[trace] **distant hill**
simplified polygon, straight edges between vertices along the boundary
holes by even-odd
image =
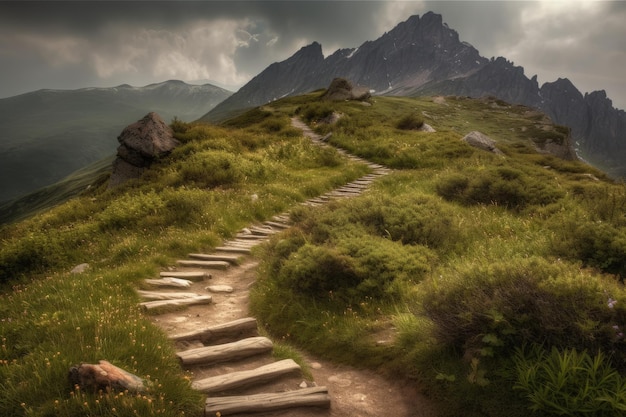
[[[109,88],[87,88],[75,90],[41,90],[12,97],[0,99],[0,203],[4,203],[59,181],[75,171],[115,153],[118,144],[117,137],[125,126],[139,119],[151,111],[157,112],[167,123],[175,117],[185,121],[195,120],[233,93],[212,85],[190,85],[180,81],[167,81],[138,88],[126,85]]]
[[[477,97],[494,96],[507,102],[534,107],[548,114],[556,123],[570,127],[578,152],[583,158],[612,175],[626,178],[626,111],[615,109],[604,91],[597,91],[584,95],[566,78],[538,86],[536,77],[528,78],[524,73],[524,69],[501,57],[489,59],[482,57],[473,46],[460,40],[458,33],[444,23],[441,15],[430,12],[420,16],[412,16],[376,40],[366,42],[354,49],[341,49],[324,59],[321,46],[317,41],[301,49],[285,61],[272,64],[238,91],[201,118],[207,121],[216,121],[247,108],[258,106],[282,97],[297,95],[328,86],[334,77],[343,77],[358,85],[370,88],[375,95],[405,96],[432,95],[451,95]]]

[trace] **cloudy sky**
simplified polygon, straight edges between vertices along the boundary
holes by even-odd
[[[484,57],[503,56],[524,68],[527,76],[538,75],[539,84],[567,76],[583,93],[604,88],[616,107],[626,108],[626,1],[555,0],[533,1],[325,1],[318,0],[273,1],[230,1],[14,1],[0,1],[0,98],[44,88],[71,89],[94,86],[107,87],[127,83],[137,87],[174,78],[190,82],[207,81],[235,91],[270,64],[288,58],[300,48],[314,41],[321,43],[326,56],[338,49],[357,47],[367,40],[373,40],[414,14],[421,15],[431,10],[442,15],[445,22],[459,33],[461,40],[471,43]]]

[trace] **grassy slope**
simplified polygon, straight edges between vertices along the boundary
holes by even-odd
[[[550,268],[525,264],[523,259],[563,259],[562,270],[549,270],[554,276],[575,277],[581,263],[617,273],[625,257],[622,249],[624,189],[587,166],[536,153],[528,135],[539,122],[523,108],[492,107],[492,103],[467,100],[436,104],[429,99],[377,98],[369,108],[356,103],[318,104],[316,94],[279,101],[231,120],[224,127],[180,124],[175,128],[184,145],[139,180],[111,192],[94,186],[88,193],[34,218],[1,229],[0,276],[6,287],[0,298],[0,415],[29,415],[199,415],[201,400],[190,388],[164,336],[141,315],[133,289],[138,282],[188,252],[208,249],[250,222],[263,219],[363,174],[367,168],[345,162],[333,152],[313,146],[288,124],[288,116],[296,112],[314,123],[316,118],[336,109],[347,115],[333,127],[317,124],[321,133],[334,132],[331,141],[368,158],[400,169],[376,184],[369,195],[319,211],[294,210],[294,218],[303,224],[269,247],[254,305],[270,332],[325,355],[417,379],[435,398],[446,397],[445,412],[484,415],[502,409],[503,403],[523,411],[527,404],[510,390],[510,379],[500,379],[498,362],[475,353],[490,347],[498,359],[501,340],[510,328],[488,330],[494,335],[481,345],[481,326],[468,318],[484,316],[483,301],[471,297],[490,285],[477,277],[495,275],[504,259],[520,270],[542,272]],[[71,364],[106,359],[154,382],[146,396],[81,393],[66,385],[66,373]],[[584,319],[605,321],[602,328],[626,318],[624,291],[596,272],[583,272],[590,282],[601,282],[595,314]],[[480,130],[498,139],[505,158],[477,150],[458,141],[469,130]],[[397,130],[395,121],[413,113],[421,114],[439,132],[430,134]],[[580,225],[592,227],[600,219],[607,225],[587,250],[577,252]],[[467,339],[446,339],[437,325],[456,325],[470,323],[458,332]],[[75,263],[90,262],[90,271],[76,276],[67,272]],[[300,249],[313,263],[300,265],[286,256]],[[619,303],[608,317],[605,290]],[[447,308],[445,304],[467,306],[469,315]],[[290,301],[277,313],[275,295]],[[605,249],[606,257],[595,256],[594,243]],[[329,265],[328,274],[315,274]],[[431,306],[423,300],[442,300]],[[492,320],[501,322],[494,309]],[[251,194],[260,197],[251,205]],[[621,352],[619,343],[611,346]]]
[[[133,290],[141,279],[155,275],[159,269],[189,252],[208,250],[249,223],[267,218],[308,197],[316,195],[364,174],[368,168],[347,161],[334,152],[314,146],[290,125],[286,114],[265,112],[262,122],[245,128],[177,125],[179,139],[186,143],[147,173],[144,179],[111,191],[102,186],[36,217],[1,229],[0,278],[4,283],[0,306],[0,415],[117,415],[201,415],[201,397],[191,390],[165,336],[151,325],[137,306],[138,299]],[[69,366],[83,362],[91,363],[104,358],[152,382],[150,391],[143,396],[104,393],[93,395],[76,391],[66,382]],[[67,272],[81,261],[90,263],[89,271],[78,275]],[[253,193],[259,197],[251,203]]]
[[[626,189],[589,166],[536,152],[535,144],[564,140],[561,127],[547,126],[541,116],[523,107],[483,100],[450,99],[439,105],[428,99],[376,98],[371,108],[355,103],[303,103],[299,112],[323,134],[333,133],[329,141],[369,159],[399,170],[379,181],[368,195],[321,210],[299,210],[293,214],[298,223],[287,236],[275,241],[265,252],[262,277],[253,298],[254,309],[272,334],[342,362],[373,367],[394,375],[416,380],[433,398],[440,399],[442,415],[524,415],[532,405],[543,415],[586,412],[590,415],[619,415],[626,393],[620,373],[626,372],[626,348],[621,330],[626,323],[626,293],[615,277],[624,275],[626,224]],[[606,367],[608,389],[578,375],[588,371],[594,382],[601,375],[586,356],[579,368],[565,364],[571,349],[605,354],[600,363]],[[496,139],[503,156],[472,148],[458,140],[471,130],[480,130]],[[436,134],[399,130],[395,125],[406,116],[418,114],[438,130]],[[345,115],[333,126],[316,122],[333,110]],[[559,381],[544,381],[541,373],[525,381],[522,376],[531,370],[553,376]],[[290,300],[279,307],[270,300]],[[524,346],[532,353],[517,351]]]

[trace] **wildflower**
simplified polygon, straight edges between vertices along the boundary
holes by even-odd
[[[608,307],[612,309],[613,307],[614,309],[614,307],[617,302],[618,301],[611,298],[609,298],[608,301]]]

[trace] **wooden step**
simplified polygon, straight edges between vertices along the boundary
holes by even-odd
[[[257,335],[257,319],[248,317],[221,324],[199,329],[193,331],[170,336],[170,340],[181,341],[200,340],[203,344],[215,344],[223,340],[239,340],[243,338]]]
[[[159,287],[167,287],[186,288],[190,287],[192,283],[190,280],[171,277],[164,277],[166,278],[154,279],[145,279],[144,282],[149,285]]]
[[[143,298],[149,300],[172,300],[179,299],[196,298],[201,296],[200,294],[189,292],[166,292],[150,291],[138,290],[137,293]]]
[[[251,337],[235,342],[186,350],[176,353],[183,365],[206,364],[210,364],[243,358],[269,352],[273,349],[273,345],[270,339],[263,337]]]
[[[207,269],[215,269],[224,270],[229,268],[231,264],[226,261],[214,261],[192,260],[178,260],[177,263],[178,265],[188,267],[197,267]]]
[[[274,228],[285,229],[289,228],[290,226],[291,225],[283,223],[271,221],[265,221],[264,224]]]
[[[163,300],[149,301],[140,303],[140,305],[147,310],[152,310],[160,308],[169,307],[175,307],[197,305],[206,304],[210,304],[212,301],[212,297],[207,295],[205,296],[200,296],[193,298],[188,298],[168,300]]]
[[[252,234],[263,235],[268,236],[277,233],[277,231],[273,229],[264,227],[250,227],[249,230],[250,230]]]
[[[160,276],[165,278],[169,277],[186,279],[193,281],[200,281],[211,278],[210,274],[204,271],[163,271],[165,272],[160,272]]]
[[[222,375],[206,378],[192,382],[192,388],[205,393],[210,393],[219,392],[267,381],[272,380],[278,377],[301,369],[299,365],[291,359],[287,359],[265,365],[255,369],[243,371],[237,371]]]
[[[236,235],[236,238],[239,239],[251,240],[253,241],[255,240],[262,241],[267,239],[267,235],[261,235],[257,234],[245,233],[241,232]]]
[[[190,258],[207,261],[223,261],[228,262],[233,265],[238,264],[240,257],[234,255],[216,254],[193,253],[187,254]]]
[[[206,399],[205,408],[205,416],[215,415],[219,412],[221,416],[228,415],[257,412],[270,412],[299,407],[318,407],[329,408],[331,402],[327,387],[312,387],[291,391],[274,393],[270,394],[259,394],[239,396],[211,397]]]
[[[224,246],[219,246],[221,247],[216,247],[215,250],[218,251],[229,253],[247,254],[251,254],[251,249],[249,248],[240,247]]]

